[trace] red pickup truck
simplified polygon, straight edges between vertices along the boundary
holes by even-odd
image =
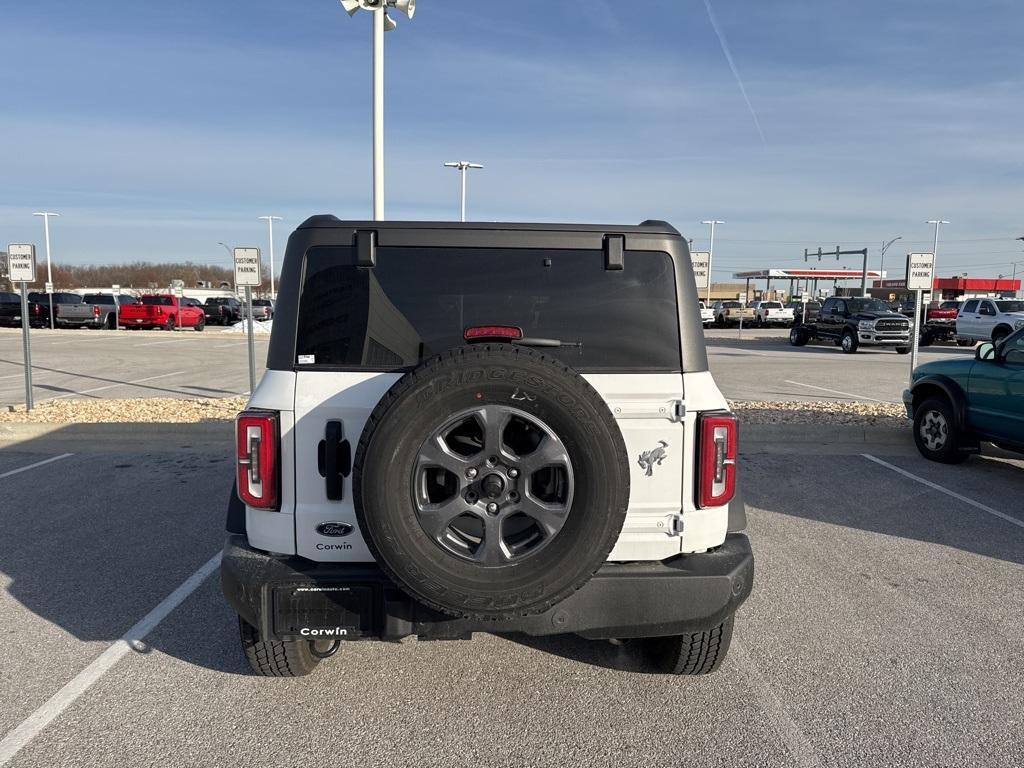
[[[140,303],[122,306],[120,310],[120,324],[126,328],[160,328],[172,330],[178,327],[185,328],[193,328],[197,331],[203,331],[206,324],[206,315],[200,307],[190,304],[185,299],[180,302],[175,295],[151,295],[141,297]]]
[[[927,346],[936,341],[940,340],[951,341],[955,339],[956,333],[956,322],[959,311],[960,302],[955,301],[931,302],[922,313],[924,321],[921,332],[920,342],[921,346]]]

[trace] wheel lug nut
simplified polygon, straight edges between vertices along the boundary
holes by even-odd
[[[489,514],[497,514],[499,507],[497,503],[492,502],[487,505],[486,509]]]
[[[518,477],[519,475],[519,471],[515,468],[510,468],[508,471],[508,477],[514,479]]]
[[[470,468],[466,470],[466,476],[468,479],[472,479],[476,478],[478,474],[478,470],[475,468]]]

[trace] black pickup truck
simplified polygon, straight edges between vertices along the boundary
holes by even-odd
[[[789,342],[794,346],[803,346],[813,340],[830,340],[848,354],[855,353],[860,346],[892,347],[900,354],[908,354],[911,348],[911,321],[904,316],[891,310],[887,304],[877,299],[865,297],[830,297],[823,302],[818,316],[792,328]]]
[[[57,292],[50,294],[43,292],[30,292],[28,296],[30,325],[34,327],[50,327],[50,306],[52,298],[55,325],[61,325],[61,306],[79,305],[83,303],[83,298],[79,294],[64,292]]]
[[[210,325],[229,325],[242,321],[242,304],[238,299],[230,297],[211,297],[201,306],[206,315],[206,322]]]
[[[11,292],[0,292],[0,325],[9,326],[16,326],[21,324],[21,298],[19,294]]]

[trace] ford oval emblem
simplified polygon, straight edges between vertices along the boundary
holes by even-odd
[[[325,522],[320,524],[316,528],[316,532],[321,535],[329,537],[343,537],[347,536],[353,532],[354,528],[351,524],[340,522]]]

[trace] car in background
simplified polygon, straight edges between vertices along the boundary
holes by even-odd
[[[762,300],[757,300],[748,303],[748,307],[754,309],[755,314],[754,321],[757,326],[762,327],[768,325],[779,325],[792,326],[794,317],[793,310],[785,307],[780,301]]]
[[[981,298],[965,301],[956,320],[956,335],[958,339],[971,342],[986,341],[998,342],[1015,331],[1024,328],[1024,300],[1006,300]]]
[[[853,354],[862,346],[894,348],[898,354],[908,354],[911,350],[911,320],[891,311],[887,303],[870,297],[834,297],[825,300],[819,314],[814,320],[794,327],[790,334],[790,343],[794,346],[803,346],[812,340],[831,341],[847,354]]]
[[[50,323],[50,306],[52,302],[54,317],[54,326],[61,325],[61,306],[67,307],[84,304],[82,296],[76,293],[64,292],[57,292],[50,294],[43,292],[32,292],[28,294],[28,301],[33,305],[29,307],[30,325],[38,327],[48,327]]]
[[[135,301],[133,297],[125,296],[115,296],[111,294],[84,294],[82,303],[63,305],[58,320],[61,327],[80,327],[113,329],[117,328],[117,320],[118,304],[129,304]]]
[[[126,328],[158,329],[173,330],[177,328],[193,328],[197,331],[203,331],[206,324],[206,317],[202,307],[191,305],[185,299],[179,300],[175,295],[159,294],[143,296],[139,303],[122,307],[120,313],[121,324]]]
[[[19,294],[10,292],[0,292],[0,325],[9,326],[16,326],[21,324],[21,297]]]
[[[257,321],[266,321],[273,319],[273,305],[271,301],[266,299],[252,299],[253,319]],[[246,304],[242,303],[242,318],[248,318],[248,310]]]
[[[233,297],[211,297],[203,304],[202,308],[206,315],[207,323],[214,325],[229,325],[239,322],[242,317],[242,306],[240,301]]]
[[[702,325],[706,327],[712,324],[715,319],[715,313],[704,301],[700,301],[699,306]]]
[[[799,325],[804,323],[813,321],[818,315],[821,309],[821,303],[818,301],[809,301],[805,302],[799,301],[790,301],[785,306],[793,311],[793,325]],[[806,321],[804,316],[806,310]]]
[[[909,419],[913,420],[913,436],[919,451],[926,459],[947,464],[960,463],[979,450],[981,441],[987,441],[1007,450],[1024,453],[1024,327],[994,343],[988,342],[979,345],[972,359],[945,359],[920,365],[913,371],[911,387],[902,394]]]
[[[717,300],[712,306],[715,324],[721,327],[738,325],[744,320],[749,323],[752,323],[754,319],[754,310],[744,307],[740,301],[736,300]]]

